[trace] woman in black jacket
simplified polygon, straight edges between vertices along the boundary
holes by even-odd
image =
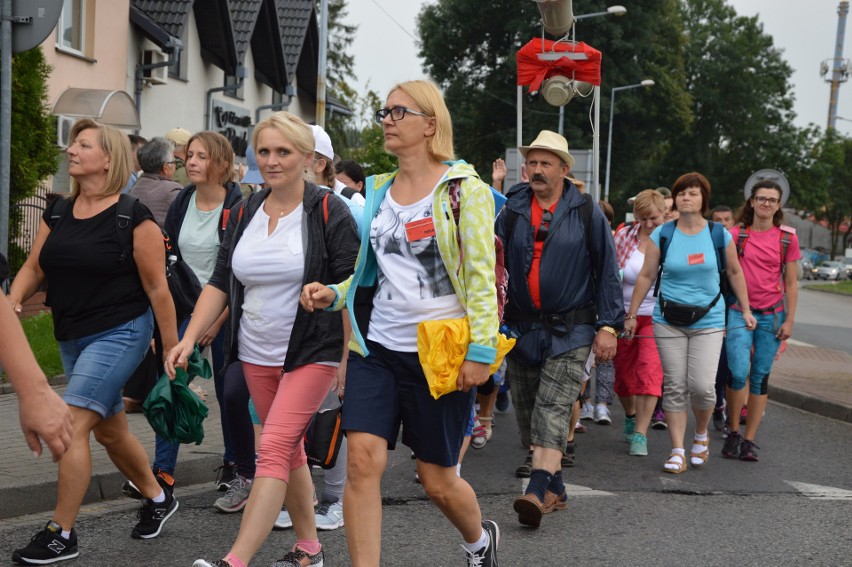
[[[233,180],[234,153],[228,140],[219,133],[203,131],[192,136],[186,146],[186,168],[191,184],[182,189],[169,208],[164,225],[172,246],[170,254],[185,262],[204,286],[212,274],[220,244],[224,237],[229,211],[242,197],[239,185]],[[219,403],[225,448],[223,463],[217,484],[220,491],[233,487],[239,494],[231,493],[216,501],[215,507],[227,513],[241,510],[247,498],[246,483],[237,479],[253,479],[255,469],[253,443],[253,430],[245,401],[241,404],[228,404],[225,389],[225,381],[237,383],[238,390],[246,391],[245,382],[240,372],[226,378],[224,355],[224,324],[227,319],[227,311],[208,327],[198,341],[199,347],[211,347],[216,395]],[[172,485],[179,446],[157,435],[154,468],[162,483]],[[181,337],[189,322],[189,313],[178,314]]]
[[[320,311],[307,313],[297,301],[303,285],[310,281],[334,282],[347,278],[353,271],[358,245],[354,222],[345,204],[337,196],[303,179],[314,157],[314,138],[309,126],[293,114],[279,112],[256,125],[252,140],[260,170],[268,188],[254,194],[232,210],[213,275],[202,292],[183,339],[168,356],[167,371],[173,372],[175,366],[185,365],[195,342],[227,307],[230,323],[226,345],[227,361],[239,360],[263,425],[256,475],[237,539],[226,558],[213,563],[198,559],[195,566],[246,566],[270,532],[285,499],[298,540],[278,565],[298,567],[304,559],[321,566],[323,554],[317,537],[312,499],[313,488],[302,441],[310,420],[331,387],[343,355],[343,328],[340,313]]]

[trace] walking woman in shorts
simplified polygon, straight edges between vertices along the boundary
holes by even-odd
[[[470,485],[455,473],[474,398],[474,387],[488,380],[489,366],[496,358],[498,324],[494,269],[494,202],[489,188],[465,162],[453,162],[452,126],[449,112],[437,87],[429,81],[413,81],[394,86],[375,119],[383,128],[386,151],[398,157],[400,170],[369,179],[359,258],[354,277],[331,287],[315,282],[305,287],[300,301],[309,310],[348,308],[354,332],[347,372],[342,425],[347,432],[349,444],[348,478],[344,493],[345,527],[352,565],[373,567],[381,564],[381,480],[387,464],[387,449],[393,449],[402,423],[403,441],[416,454],[418,475],[427,494],[462,535],[468,565],[495,566],[499,534],[496,523],[482,520],[476,496]],[[471,339],[458,379],[458,390],[434,400],[431,396],[417,353],[417,329],[419,321],[461,318],[469,318]],[[449,183],[460,182],[460,216],[457,227],[453,217]],[[459,250],[458,230],[463,251]]]
[[[236,540],[225,558],[216,561],[196,560],[195,567],[246,567],[268,535],[286,499],[297,541],[276,565],[280,567],[323,566],[323,552],[317,536],[313,505],[313,486],[304,449],[303,437],[312,418],[331,387],[343,355],[343,329],[340,313],[308,312],[298,305],[302,286],[311,281],[336,282],[351,276],[358,248],[354,222],[345,204],[329,191],[306,181],[304,176],[314,157],[314,140],[310,127],[295,115],[281,111],[258,123],[251,140],[266,187],[232,209],[214,270],[202,293],[181,342],[169,354],[165,368],[172,374],[175,366],[185,365],[197,341],[228,306],[230,319],[226,344],[228,363],[238,359],[263,426],[255,477]]]
[[[722,296],[719,263],[716,246],[717,240],[722,242],[728,280],[743,310],[744,323],[750,330],[757,324],[750,311],[745,282],[730,233],[720,224],[710,226],[703,216],[709,211],[710,184],[702,174],[695,172],[681,175],[672,186],[673,208],[679,218],[655,229],[647,246],[643,266],[637,278],[625,323],[625,333],[629,338],[635,332],[638,312],[656,278],[661,261],[661,244],[664,231],[671,234],[663,264],[659,293],[653,316],[654,333],[664,373],[662,406],[666,414],[672,450],[669,458],[662,468],[665,473],[680,474],[688,468],[684,444],[687,422],[687,411],[690,404],[695,418],[695,429],[688,461],[696,468],[705,465],[709,458],[708,426],[715,406],[715,376],[725,324],[725,301]],[[704,313],[688,323],[667,308],[665,315],[660,305],[665,301],[680,304],[683,312]]]
[[[48,285],[47,304],[51,307],[55,333],[68,383],[64,398],[72,412],[74,432],[71,446],[59,463],[57,502],[51,521],[23,548],[14,551],[13,560],[22,564],[49,564],[78,556],[78,543],[74,525],[91,479],[90,436],[92,432],[118,469],[137,487],[143,498],[139,521],[130,533],[133,538],[149,539],[158,536],[164,522],[179,508],[170,491],[164,491],[153,476],[144,447],[129,430],[121,390],[150,347],[156,317],[165,349],[178,343],[174,306],[165,277],[165,253],[161,232],[150,211],[135,198],[121,195],[132,168],[130,141],[125,133],[90,119],[81,119],[72,127],[67,155],[72,194],[68,200],[57,200],[45,211],[32,251],[11,287],[8,299],[14,309],[33,295],[46,280]],[[132,199],[129,218],[119,217],[119,199]]]
[[[624,439],[630,444],[629,455],[647,456],[647,433],[655,406],[662,395],[663,373],[657,347],[653,339],[653,328],[652,317],[656,301],[650,288],[637,310],[627,318],[635,319],[634,333],[644,338],[638,339],[620,339],[614,360],[615,372],[614,388],[625,410]],[[632,204],[635,223],[624,227],[615,234],[615,242],[618,262],[623,274],[622,283],[625,306],[630,304],[634,289],[648,249],[651,244],[651,234],[663,221],[666,209],[664,198],[654,190],[648,189],[639,193]]]
[[[722,451],[723,457],[748,461],[758,461],[755,439],[767,403],[767,382],[781,341],[791,338],[798,297],[796,262],[801,256],[795,230],[782,224],[783,191],[777,183],[771,180],[763,180],[756,183],[738,218],[739,224],[731,230],[748,287],[749,304],[757,322],[756,329],[743,328],[743,307],[736,303],[729,308],[726,348],[730,374],[726,395],[729,412],[729,432]],[[748,398],[748,413],[744,435],[740,434],[740,410]],[[745,389],[746,379],[749,384],[748,394]]]

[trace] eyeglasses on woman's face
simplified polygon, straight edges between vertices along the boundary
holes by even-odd
[[[404,106],[396,106],[389,108],[385,107],[376,111],[374,118],[377,124],[382,124],[383,121],[389,114],[394,122],[402,120],[405,117],[406,113],[418,116],[431,117],[427,114]]]
[[[761,196],[757,196],[753,198],[755,202],[759,205],[769,204],[770,206],[774,206],[780,203],[780,199],[778,198]]]

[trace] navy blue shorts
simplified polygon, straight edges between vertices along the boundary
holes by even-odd
[[[461,445],[469,422],[476,391],[448,393],[436,400],[431,396],[417,353],[392,351],[368,339],[366,343],[370,353],[366,358],[351,352],[347,366],[346,389],[343,407],[342,428],[347,431],[365,432],[384,438],[388,444],[388,449],[394,449],[402,424],[402,442],[410,448],[419,460],[445,467],[454,467],[458,462]]]

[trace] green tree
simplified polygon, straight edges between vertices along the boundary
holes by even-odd
[[[348,158],[356,161],[364,168],[366,176],[393,171],[399,167],[395,157],[384,151],[384,139],[382,127],[371,120],[354,133],[358,140],[358,146],[350,149]],[[369,88],[364,97],[358,99],[358,107],[362,116],[372,116],[374,111],[382,106],[382,102],[377,93]]]
[[[357,26],[346,22],[348,14],[346,0],[329,0],[327,77],[327,94],[338,100],[351,109],[355,108],[357,97],[355,90],[350,86],[350,80],[354,74],[354,58],[350,49]],[[353,117],[345,114],[329,112],[327,115],[326,128],[333,142],[335,151],[342,156],[353,141],[350,132],[353,126]],[[319,10],[319,1],[316,8]]]
[[[12,105],[10,163],[10,203],[17,203],[35,194],[41,182],[56,171],[58,153],[55,144],[55,123],[49,111],[47,88],[47,80],[52,69],[45,61],[43,51],[39,47],[14,55],[12,61]],[[10,211],[9,234],[11,269],[16,272],[28,250],[20,250],[17,241],[21,228],[21,210],[13,206]]]
[[[831,254],[843,252],[852,230],[852,223],[847,222],[852,215],[852,139],[842,136],[833,129],[829,129],[824,136],[810,151],[811,165],[803,178],[809,193],[813,195],[811,202],[813,208],[809,209],[817,219],[826,221],[831,232]],[[841,226],[847,223],[846,231],[841,231]]]
[[[808,148],[809,132],[797,129],[793,124],[792,70],[757,18],[741,16],[723,0],[680,0],[686,43],[685,58],[686,86],[692,97],[693,123],[673,138],[668,152],[659,163],[657,170],[661,179],[673,180],[684,172],[698,170],[707,176],[713,188],[713,202],[737,206],[742,202],[744,182],[754,170],[766,168],[778,169],[796,175]]]
[[[456,148],[459,156],[478,166],[485,178],[490,162],[516,143],[516,53],[521,46],[541,34],[540,15],[535,3],[495,0],[486,9],[476,0],[440,0],[424,7],[417,19],[425,70],[442,87],[453,118]],[[672,133],[685,127],[690,120],[689,97],[684,88],[685,79],[682,58],[683,33],[675,0],[652,0],[630,4],[628,16],[621,18],[606,17],[583,20],[577,23],[575,36],[603,52],[601,116],[608,117],[610,88],[636,83],[648,77],[658,82],[652,92],[637,92],[621,96],[617,102],[618,127],[615,131],[613,173],[615,192],[630,194],[653,184],[648,178],[650,164],[666,153]],[[565,108],[565,133],[572,148],[592,148],[592,131],[589,120],[591,99],[574,99]],[[528,144],[541,129],[557,130],[559,110],[540,100],[533,103],[524,102],[522,139]],[[574,10],[577,14],[605,11],[608,4],[601,0],[574,1]],[[604,133],[608,125],[605,121],[602,125]],[[603,144],[601,155],[607,155]]]

